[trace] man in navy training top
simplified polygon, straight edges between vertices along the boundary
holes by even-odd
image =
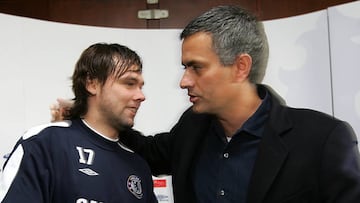
[[[118,44],[96,43],[85,49],[76,64],[72,79],[72,88],[75,96],[74,105],[64,121],[53,123],[32,128],[26,132],[16,144],[9,158],[5,163],[1,180],[0,197],[1,203],[63,203],[67,202],[80,203],[136,203],[152,203],[157,201],[153,191],[153,184],[150,169],[142,158],[119,144],[119,137],[130,132],[134,122],[134,118],[140,105],[145,99],[142,89],[144,82],[142,75],[142,63],[140,58],[133,50]]]

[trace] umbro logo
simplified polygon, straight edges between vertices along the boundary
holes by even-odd
[[[100,175],[98,173],[93,170],[89,168],[81,168],[83,169],[79,169],[79,171],[89,176],[95,176]]]

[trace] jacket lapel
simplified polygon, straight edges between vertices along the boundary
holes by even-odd
[[[248,195],[248,202],[254,203],[258,203],[262,202],[266,194],[283,164],[287,156],[288,152],[285,145],[281,141],[280,137],[272,133],[267,133],[267,135],[263,137],[263,139],[260,145],[256,161],[254,167],[252,177],[250,181]]]
[[[272,101],[272,107],[269,115],[269,119],[267,123],[265,128],[263,137],[258,150],[257,158],[254,165],[252,176],[250,180],[248,192],[248,198],[247,202],[256,203],[261,203],[264,199],[271,186],[284,163],[288,154],[288,150],[285,144],[282,139],[282,135],[293,126],[287,116],[286,109],[284,106],[282,106],[278,96],[268,89],[271,95]]]

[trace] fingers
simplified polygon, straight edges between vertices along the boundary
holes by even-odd
[[[58,104],[51,104],[50,107],[51,122],[54,122],[63,120],[62,116],[61,115],[60,109]]]
[[[67,109],[71,108],[74,104],[74,101],[69,99],[58,98],[57,100],[59,107],[59,108],[63,108]]]
[[[61,121],[65,119],[65,116],[69,113],[69,109],[74,105],[74,101],[69,99],[58,98],[56,103],[50,105],[49,109],[50,107],[51,122]]]

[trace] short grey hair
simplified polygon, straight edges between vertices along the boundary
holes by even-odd
[[[206,12],[194,19],[185,27],[180,36],[181,40],[199,32],[204,32],[210,34],[212,38],[213,48],[215,52],[218,56],[222,65],[232,65],[239,54],[249,54],[252,58],[252,65],[249,77],[250,82],[255,83],[261,83],[265,75],[269,52],[268,43],[263,24],[262,22],[257,20],[256,16],[242,8],[234,6],[218,6]]]

